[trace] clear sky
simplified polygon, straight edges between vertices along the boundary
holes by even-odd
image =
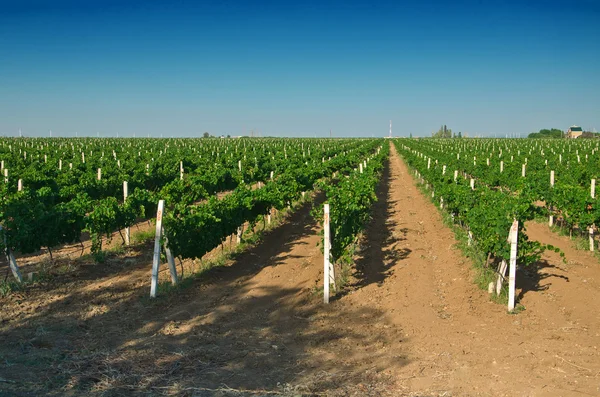
[[[250,1],[124,0],[0,0],[0,134],[35,136],[71,136],[78,135],[124,136],[139,135],[197,136],[208,130],[211,134],[247,135],[251,129],[263,135],[290,136],[329,136],[330,128],[335,136],[386,136],[392,118],[394,135],[426,136],[444,124],[455,131],[486,135],[530,132],[553,127],[565,130],[572,124],[600,130],[600,0],[577,0],[357,1],[260,1],[253,5]]]

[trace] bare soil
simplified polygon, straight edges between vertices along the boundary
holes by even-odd
[[[319,247],[320,227],[310,215],[310,204],[303,205],[281,225],[266,233],[262,240],[221,267],[214,268],[151,301],[148,297],[152,246],[137,245],[102,264],[89,263],[59,277],[40,282],[0,300],[0,396],[67,395],[96,395],[110,396],[145,395],[234,396],[264,395],[397,396],[572,396],[600,394],[600,359],[598,355],[600,313],[598,260],[587,253],[566,251],[567,265],[556,255],[548,254],[538,266],[518,271],[518,294],[526,310],[510,315],[474,285],[471,264],[455,247],[456,241],[433,204],[419,192],[407,169],[392,146],[391,157],[383,175],[371,221],[365,233],[349,285],[324,306],[321,293],[323,257]],[[530,235],[540,239],[554,237],[533,225],[528,225]]]

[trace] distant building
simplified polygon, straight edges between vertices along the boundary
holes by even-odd
[[[567,138],[569,138],[573,139],[581,137],[581,136],[583,133],[582,127],[581,127],[574,125],[570,127],[567,132]]]

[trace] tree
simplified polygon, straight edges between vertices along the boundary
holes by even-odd
[[[462,132],[459,131],[458,136],[458,138],[462,138]]]
[[[203,137],[204,138],[209,138],[211,136],[208,132],[204,132]]]
[[[232,137],[228,134],[227,137],[228,138]]]
[[[437,131],[438,132],[432,133],[432,137],[437,138],[452,138],[452,130],[447,128],[447,127],[448,126],[444,125]]]
[[[410,133],[409,137],[412,139],[413,135],[412,137],[412,133]]]
[[[553,128],[551,129],[543,129],[539,130],[539,132],[530,133],[527,138],[540,138],[559,139],[563,137],[563,131],[558,129]]]

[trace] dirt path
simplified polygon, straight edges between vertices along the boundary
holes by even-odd
[[[0,391],[14,395],[161,395],[228,396],[251,395],[222,390],[229,388],[286,392],[290,395],[324,392],[332,396],[546,396],[599,395],[599,379],[597,289],[582,289],[578,301],[556,300],[566,286],[564,278],[548,277],[546,291],[524,286],[521,301],[527,309],[517,315],[507,315],[505,307],[491,302],[486,293],[473,286],[469,262],[456,250],[454,236],[444,225],[435,207],[418,190],[394,148],[378,189],[378,197],[349,288],[324,307],[320,291],[323,257],[318,246],[320,228],[310,215],[310,205],[300,208],[287,222],[270,232],[259,245],[241,254],[226,267],[217,268],[172,293],[152,302],[146,298],[148,266],[72,281],[54,289],[11,298],[1,304],[12,313],[0,320],[0,377],[18,382],[14,384],[0,383]]]
[[[522,288],[520,301],[529,309],[517,315],[507,315],[504,307],[490,302],[486,293],[476,288],[471,281],[470,265],[453,249],[454,238],[443,223],[434,206],[418,192],[404,164],[392,149],[390,189],[387,208],[367,231],[371,244],[361,262],[364,271],[363,287],[351,296],[366,305],[374,301],[395,326],[402,329],[407,365],[400,370],[396,377],[406,380],[409,390],[430,393],[449,391],[462,395],[598,395],[600,360],[598,356],[598,312],[583,305],[578,316],[574,316],[551,297],[552,286],[545,292]],[[583,290],[579,300],[570,302],[569,309],[585,300],[597,302],[598,290]]]

